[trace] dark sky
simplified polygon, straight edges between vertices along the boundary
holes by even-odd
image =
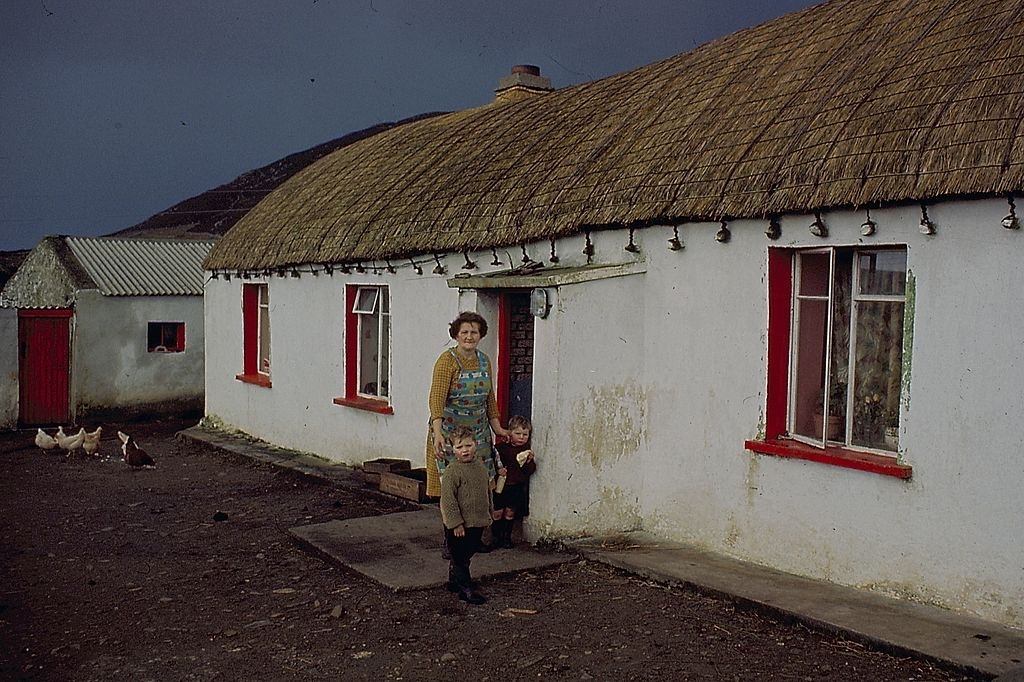
[[[557,88],[626,71],[693,48],[712,39],[817,3],[806,0],[433,1],[429,0],[0,0],[0,250],[30,248],[45,234],[97,235],[127,227],[177,202],[286,155],[373,124],[429,111],[462,109],[488,103],[498,80],[515,63],[536,63]]]

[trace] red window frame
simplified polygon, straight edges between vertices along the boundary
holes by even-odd
[[[360,395],[358,389],[359,335],[358,336],[360,314],[352,312],[360,289],[371,286],[380,287],[380,285],[358,284],[346,284],[345,293],[345,340],[344,344],[345,362],[345,395],[333,399],[334,404],[346,406],[377,413],[390,415],[395,413],[388,397],[375,398]]]
[[[268,287],[266,283],[242,284],[243,354],[243,372],[236,375],[236,379],[244,382],[266,387],[271,387],[270,375],[259,371],[259,315],[260,291],[262,287]]]
[[[786,248],[768,248],[768,337],[765,430],[764,438],[745,442],[745,449],[761,454],[806,460],[890,476],[905,480],[912,476],[912,467],[899,462],[897,458],[830,445],[823,449],[801,443],[788,437],[787,428],[789,389],[793,279],[793,263],[797,250]]]
[[[171,322],[163,321],[149,321],[147,327],[147,352],[170,353],[185,352],[185,323],[180,321]],[[159,343],[153,344],[154,337],[159,339]]]

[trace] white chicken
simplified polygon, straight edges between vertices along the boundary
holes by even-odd
[[[96,428],[93,432],[88,432],[84,434],[84,439],[82,445],[84,452],[88,455],[92,456],[96,455],[99,449],[102,426]]]
[[[57,440],[53,437],[47,434],[39,427],[35,439],[36,446],[44,450],[51,450],[58,445]]]
[[[117,432],[119,438],[122,442],[122,452],[126,463],[131,467],[136,468],[146,466],[155,466],[155,461],[142,449],[138,445],[132,437],[120,431]]]
[[[81,447],[85,438],[85,429],[81,428],[77,434],[70,436],[61,437],[62,431],[62,426],[61,430],[58,434],[56,439],[60,448],[66,451],[69,457],[76,449]]]

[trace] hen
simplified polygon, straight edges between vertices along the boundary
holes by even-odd
[[[69,456],[75,450],[82,446],[85,438],[85,429],[81,428],[77,434],[70,436],[62,436],[62,426],[56,437],[57,443],[61,449],[66,450]]]
[[[136,468],[146,466],[155,466],[155,462],[144,450],[140,448],[132,437],[118,430],[118,436],[122,443],[122,451],[126,463],[130,466]]]
[[[58,445],[57,440],[53,437],[45,433],[40,427],[35,438],[35,444],[40,448],[44,450],[51,450]]]
[[[88,432],[84,434],[84,439],[82,447],[86,455],[95,456],[99,449],[102,427],[98,427],[92,432]]]

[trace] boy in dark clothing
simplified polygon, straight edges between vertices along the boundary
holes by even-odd
[[[474,589],[470,573],[470,561],[479,546],[483,529],[491,524],[490,477],[484,465],[476,456],[475,434],[468,427],[460,426],[454,429],[449,438],[455,454],[455,461],[449,463],[441,480],[441,498],[440,505],[448,547],[451,556],[447,589],[457,594],[460,599],[472,604],[483,604],[487,599]]]
[[[527,418],[518,415],[510,418],[509,422],[510,442],[497,445],[497,450],[503,469],[498,473],[505,478],[502,490],[495,492],[492,532],[494,548],[513,548],[512,533],[515,519],[525,517],[528,489],[528,479],[536,470],[534,455],[529,443],[533,426]]]

